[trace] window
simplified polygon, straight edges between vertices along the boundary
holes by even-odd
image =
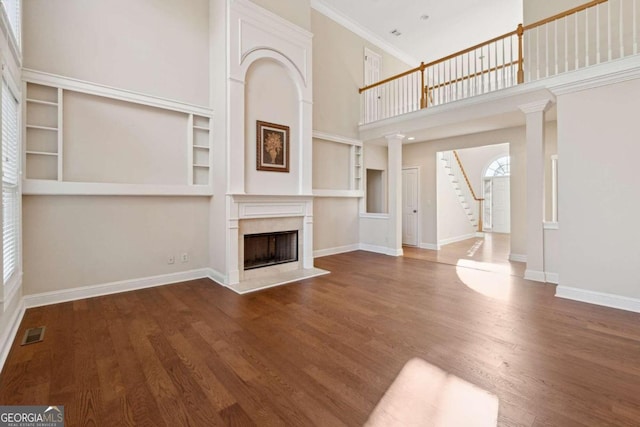
[[[485,177],[493,177],[510,176],[510,156],[504,156],[492,162],[488,167],[485,174]]]
[[[19,49],[21,45],[21,36],[20,38],[21,30],[20,25],[21,21],[20,10],[20,0],[0,0],[3,6],[9,21],[10,26],[14,36],[14,37]]]
[[[19,169],[19,130],[18,119],[19,103],[6,82],[3,78],[1,92],[2,102],[1,106],[2,142],[2,172],[3,228],[3,282],[5,286],[18,269],[19,262],[20,210]]]

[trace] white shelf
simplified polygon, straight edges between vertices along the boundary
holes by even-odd
[[[58,128],[50,127],[46,126],[32,125],[28,125],[27,123],[26,128],[31,129],[35,129],[51,131],[58,131]]]
[[[204,149],[208,150],[210,148],[207,146],[197,145],[193,145],[193,148],[198,149]]]
[[[194,125],[193,128],[193,129],[205,131],[209,132],[208,131],[210,130],[209,127],[198,126]]]
[[[208,168],[211,166],[207,165],[194,164],[193,167],[202,168]]]
[[[90,183],[74,182],[67,182],[51,180],[35,179],[25,179],[23,182],[23,194],[32,195],[74,195],[131,196],[139,195],[150,196],[213,196],[213,191],[211,187],[204,185],[157,185],[135,184]]]
[[[31,99],[27,98],[26,101],[30,103],[52,106],[58,107],[58,103],[57,102],[47,101],[36,99]]]
[[[36,155],[53,156],[58,156],[58,153],[51,152],[35,151],[26,151],[26,154],[29,155]]]

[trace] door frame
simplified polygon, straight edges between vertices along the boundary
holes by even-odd
[[[421,166],[402,166],[402,179],[404,176],[404,171],[407,170],[415,169],[417,173],[417,186],[416,184],[417,199],[416,197],[417,202],[418,210],[416,218],[416,239],[417,241],[415,247],[420,248],[421,246],[421,226],[422,208],[420,194],[420,188]]]

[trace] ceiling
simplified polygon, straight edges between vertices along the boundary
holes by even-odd
[[[521,0],[341,0],[314,0],[313,2],[352,23],[400,52],[391,52],[414,65],[422,61],[428,62],[490,39],[499,35],[515,30],[518,24],[522,22],[523,6]],[[400,33],[399,37],[390,33],[395,29]],[[428,15],[428,19],[420,18]]]

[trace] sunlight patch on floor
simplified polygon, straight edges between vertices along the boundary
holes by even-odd
[[[509,301],[513,284],[513,277],[509,275],[510,271],[508,266],[504,267],[493,264],[483,263],[467,260],[459,260],[456,267],[456,272],[460,280],[469,288],[479,293],[492,298],[504,301]],[[487,265],[495,268],[489,272],[478,270],[488,270]],[[505,271],[496,271],[503,274],[494,274],[496,269]],[[484,265],[479,267],[478,263]]]
[[[407,362],[376,407],[365,425],[369,427],[408,426],[421,426],[444,427],[456,426],[475,427],[495,427],[497,423],[499,401],[496,396],[481,388],[449,373],[419,358],[415,358]]]

